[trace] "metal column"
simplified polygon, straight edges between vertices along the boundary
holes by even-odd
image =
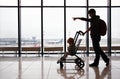
[[[43,53],[44,55],[43,50],[43,46],[44,48],[43,44],[44,40],[43,42],[43,0],[41,0],[41,54],[43,58]]]
[[[107,14],[107,18],[108,30],[107,41],[108,39],[107,45],[108,43],[108,55],[111,56],[111,0],[108,0],[108,5]]]
[[[66,52],[66,0],[64,0],[64,52]]]
[[[21,53],[22,49],[21,44],[21,0],[18,0],[18,51],[19,57],[21,57]]]
[[[89,32],[87,32],[86,37],[86,52],[88,58],[89,56]],[[89,4],[89,0],[87,0],[86,5],[87,6],[86,11],[86,15],[88,19],[88,14]],[[87,21],[87,23],[86,26],[87,24],[86,29],[90,28],[89,27],[89,23]]]

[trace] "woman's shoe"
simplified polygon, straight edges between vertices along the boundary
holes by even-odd
[[[91,67],[98,67],[98,64],[93,63],[88,65]]]
[[[107,62],[106,61],[106,66],[109,66],[109,58]]]

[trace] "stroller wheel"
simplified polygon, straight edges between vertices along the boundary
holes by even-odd
[[[81,69],[82,68],[78,67],[77,63],[75,66],[76,71],[77,70]]]
[[[77,66],[81,69],[84,67],[84,61],[82,59],[78,58],[74,60],[76,61],[75,62]]]

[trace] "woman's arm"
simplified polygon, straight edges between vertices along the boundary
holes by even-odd
[[[84,35],[91,30],[92,27],[89,27],[84,33],[83,31],[83,35]]]
[[[77,20],[77,19],[85,21],[91,21],[91,19],[89,19],[82,17],[73,17],[73,20]]]

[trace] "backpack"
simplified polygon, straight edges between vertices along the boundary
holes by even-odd
[[[107,26],[104,20],[100,19],[100,35],[102,36],[106,35],[107,27]]]

